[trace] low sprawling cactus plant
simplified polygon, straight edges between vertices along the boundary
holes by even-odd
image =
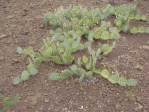
[[[56,64],[62,65],[69,65],[69,67],[64,70],[60,73],[53,72],[55,73],[50,74],[49,79],[54,80],[63,80],[73,76],[79,77],[80,81],[91,78],[99,75],[109,81],[113,84],[118,84],[122,86],[135,86],[137,83],[137,81],[133,79],[127,79],[120,75],[111,73],[108,69],[102,67],[98,68],[96,63],[100,60],[105,56],[112,52],[117,40],[120,38],[120,32],[124,32],[136,34],[137,33],[149,33],[149,28],[141,27],[131,27],[130,22],[134,20],[139,21],[147,21],[147,18],[138,11],[136,5],[130,4],[124,5],[116,6],[108,5],[104,8],[101,9],[97,8],[87,8],[80,6],[71,6],[67,8],[61,7],[54,11],[47,14],[44,19],[46,25],[51,27],[52,29],[51,33],[49,38],[43,40],[42,48],[35,52],[31,47],[24,49],[18,47],[17,50],[18,53],[28,56],[30,64],[27,66],[26,70],[23,71],[21,75],[14,79],[13,83],[15,85],[27,80],[38,73],[38,68],[42,62],[50,61]],[[79,50],[85,54],[75,58],[74,54],[78,52]],[[96,47],[92,47],[95,41],[104,41],[104,44],[97,44]],[[112,24],[109,19],[111,17],[115,18]],[[110,40],[112,44],[109,44],[108,40]]]

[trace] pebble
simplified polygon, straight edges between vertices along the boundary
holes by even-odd
[[[37,109],[35,112],[39,112]]]
[[[49,111],[52,109],[49,107],[48,110]]]
[[[22,16],[26,16],[28,11],[27,9],[24,9],[22,15]]]
[[[11,15],[7,16],[8,19],[10,19],[14,18],[14,15]]]
[[[135,111],[139,111],[143,109],[143,105],[137,102],[136,101],[137,107],[136,106]]]
[[[44,96],[48,96],[48,94],[46,93],[44,93]]]
[[[144,70],[143,69],[143,66],[139,64],[138,65],[137,64],[135,68],[140,71]]]
[[[27,98],[25,101],[24,99],[24,103],[27,103],[28,102]]]
[[[8,37],[9,36],[5,34],[1,34],[3,35],[0,35],[0,39]]]
[[[13,62],[18,63],[20,61],[17,59],[13,59]]]
[[[44,24],[42,24],[39,26],[41,30],[42,29],[44,28]]]
[[[85,107],[81,106],[80,109],[83,109]]]
[[[49,101],[48,97],[47,99],[46,97],[44,100],[45,103],[48,103]]]
[[[28,35],[30,33],[28,31],[24,31],[23,33],[22,31],[22,35]]]
[[[12,111],[10,112],[17,112],[14,110]]]
[[[149,50],[149,46],[147,45],[143,45],[142,48],[148,50]]]

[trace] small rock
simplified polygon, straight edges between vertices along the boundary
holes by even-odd
[[[13,59],[12,62],[13,60],[12,64],[17,63],[19,63],[19,60],[17,59]]]
[[[39,26],[41,30],[42,29],[44,28],[44,24],[42,24]]]
[[[24,31],[23,33],[22,31],[22,35],[28,35],[30,33],[28,31]]]
[[[14,110],[10,111],[13,112],[17,112]]]
[[[39,112],[37,109],[35,112]]]
[[[143,109],[143,105],[137,102],[136,101],[137,107],[136,106],[135,111],[139,111]]]
[[[14,18],[14,15],[11,15],[7,16],[8,19],[10,19]]]
[[[143,69],[143,66],[139,64],[138,65],[137,64],[135,68],[140,71],[144,70]]]
[[[44,93],[44,96],[48,96],[48,94],[46,93]]]
[[[66,107],[65,107],[61,110],[68,112],[68,108]]]
[[[26,99],[23,101],[26,103],[29,101]]]
[[[3,35],[0,35],[0,39],[8,37],[9,36],[5,34],[1,34]]]
[[[28,11],[27,9],[24,9],[22,15],[22,16],[26,16]]]
[[[148,50],[149,50],[149,46],[147,45],[143,45],[142,48]]]
[[[80,109],[83,109],[85,107],[81,106]]]
[[[49,101],[49,99],[45,98],[44,101],[46,103],[50,102]]]
[[[120,112],[124,112],[122,109]]]
[[[52,109],[49,107],[48,110],[49,111]]]

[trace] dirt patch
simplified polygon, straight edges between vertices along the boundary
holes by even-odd
[[[96,6],[100,7],[109,2],[108,0],[95,0],[97,1],[89,0],[33,0],[1,0],[0,3],[0,46],[0,91],[7,95],[12,96],[18,94],[22,97],[21,101],[17,106],[12,109],[16,112],[148,112],[149,110],[149,68],[148,70],[149,62],[149,50],[144,48],[143,45],[148,45],[146,41],[149,41],[148,35],[132,35],[124,34],[117,44],[116,47],[111,54],[104,59],[102,63],[108,66],[115,71],[119,72],[127,77],[135,78],[138,79],[139,83],[138,87],[124,88],[116,85],[112,85],[107,81],[102,78],[96,78],[90,83],[83,85],[79,84],[77,79],[71,79],[64,81],[55,82],[47,80],[47,74],[61,68],[50,63],[43,64],[40,68],[40,72],[37,76],[32,78],[28,81],[15,87],[12,84],[12,79],[16,76],[18,76],[25,67],[26,64],[24,59],[20,57],[16,54],[16,48],[19,46],[23,47],[32,46],[37,49],[38,49],[42,41],[42,39],[47,37],[49,33],[48,29],[44,27],[43,22],[43,16],[49,11],[53,10],[59,6],[67,6],[71,4],[80,4],[91,7],[92,6]],[[144,14],[149,15],[149,1],[143,0],[139,6]],[[128,0],[115,0],[116,4],[131,2]]]

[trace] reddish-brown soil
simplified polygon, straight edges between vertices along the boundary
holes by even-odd
[[[121,87],[117,85],[113,85],[107,81],[100,77],[87,84],[82,85],[78,83],[77,79],[69,79],[65,81],[54,82],[47,79],[47,75],[59,68],[59,66],[55,66],[50,63],[43,64],[40,68],[40,73],[36,76],[32,78],[24,83],[17,86],[12,86],[12,79],[20,74],[22,70],[24,70],[26,64],[24,59],[16,54],[16,48],[19,46],[23,47],[32,46],[37,49],[41,46],[42,39],[47,37],[49,33],[48,29],[44,27],[43,22],[43,16],[49,11],[53,10],[61,5],[66,6],[70,4],[80,4],[91,7],[92,6],[102,6],[108,3],[108,0],[0,0],[0,92],[7,96],[11,96],[20,95],[21,99],[19,103],[11,110],[8,112],[149,112],[149,35],[131,35],[123,34],[112,53],[101,62],[106,65],[113,70],[118,72],[127,77],[138,79],[139,84],[135,87]],[[145,14],[149,17],[149,0],[142,0],[139,6],[143,14]],[[130,2],[132,0],[114,0],[117,4]],[[147,27],[149,25],[145,24]]]

